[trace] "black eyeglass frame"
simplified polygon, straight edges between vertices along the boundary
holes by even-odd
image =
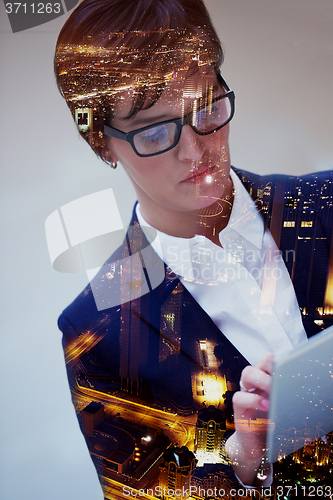
[[[119,130],[108,125],[104,124],[104,133],[108,136],[120,139],[130,143],[131,146],[135,153],[140,157],[146,157],[155,156],[166,152],[174,148],[178,144],[180,137],[183,125],[188,124],[199,135],[208,135],[219,130],[228,124],[234,116],[235,108],[235,94],[229,87],[221,75],[219,73],[217,76],[220,84],[224,86],[228,91],[223,94],[213,99],[212,104],[215,102],[224,98],[229,98],[231,109],[230,116],[226,122],[219,126],[208,132],[202,132],[196,129],[196,127],[191,123],[193,115],[193,111],[181,118],[167,120],[146,126],[142,128],[136,129],[127,133]],[[150,129],[150,128],[166,124],[167,123],[175,123],[177,126],[177,130],[173,144],[164,150],[149,154],[140,154],[137,150],[134,143],[134,136],[138,133]],[[199,108],[196,112],[200,112]],[[204,106],[202,109],[208,106]]]

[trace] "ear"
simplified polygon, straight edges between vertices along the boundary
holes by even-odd
[[[104,146],[101,149],[100,155],[103,161],[109,165],[112,163],[117,163],[118,160],[114,153],[111,152],[109,148]]]

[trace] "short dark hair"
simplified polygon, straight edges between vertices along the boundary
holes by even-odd
[[[167,81],[171,79],[177,69],[188,68],[195,60],[198,66],[213,66],[217,74],[223,61],[223,50],[207,10],[202,0],[83,0],[66,21],[58,37],[55,56],[55,71],[58,88],[65,99],[77,123],[81,133],[99,157],[104,146],[103,126],[107,117],[111,116],[116,94],[125,88],[132,87],[136,89],[130,117],[141,109],[151,107],[159,98]]]

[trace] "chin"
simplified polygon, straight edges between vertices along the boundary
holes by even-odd
[[[201,211],[212,206],[220,200],[222,198],[219,196],[209,196],[205,197],[202,197],[197,199],[192,210],[197,211]]]
[[[223,198],[226,192],[227,188],[227,182],[216,183],[215,181],[214,185],[206,185],[200,186],[200,191],[197,195],[196,203],[198,206],[198,208],[205,208],[213,204],[218,200]]]

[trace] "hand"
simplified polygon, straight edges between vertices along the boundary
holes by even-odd
[[[247,485],[251,485],[255,483],[257,471],[265,454],[266,436],[268,421],[269,396],[270,392],[272,367],[273,363],[274,355],[270,354],[266,354],[260,360],[256,366],[248,366],[243,370],[240,381],[241,391],[236,392],[233,397],[233,403],[235,427],[235,433],[227,440],[226,447],[227,454],[231,461],[236,474],[243,483]]]

